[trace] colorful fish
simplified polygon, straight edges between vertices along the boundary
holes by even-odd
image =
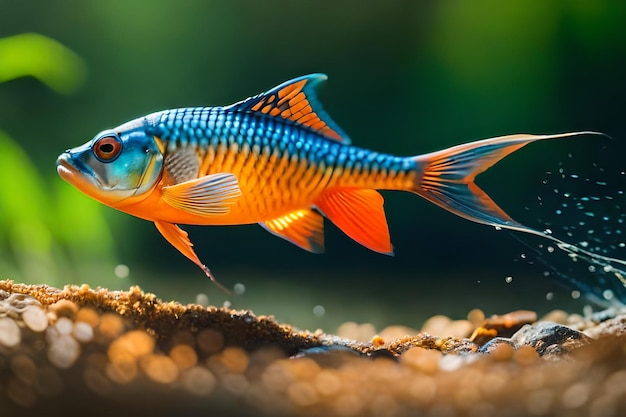
[[[476,176],[509,154],[531,142],[580,134],[584,132],[537,136],[525,134],[506,136],[478,141],[423,155],[404,157],[381,153],[351,146],[349,138],[321,107],[316,95],[316,87],[328,77],[322,74],[312,74],[288,81],[268,91],[229,106],[186,108],[161,111],[128,122],[114,129],[101,132],[84,145],[64,152],[57,160],[57,170],[61,177],[89,196],[111,207],[154,223],[165,239],[213,278],[209,270],[196,255],[186,232],[179,228],[178,224],[203,225],[232,225],[258,223],[270,232],[310,252],[319,253],[324,251],[324,216],[352,239],[371,250],[385,254],[393,254],[381,193],[375,190],[397,190],[413,192],[457,215],[479,223],[533,233],[539,233],[513,220],[473,182]]]

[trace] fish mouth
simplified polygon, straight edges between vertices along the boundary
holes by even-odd
[[[102,185],[98,179],[92,175],[90,173],[81,163],[73,158],[69,152],[65,152],[59,156],[57,160],[57,172],[61,178],[84,192],[92,191],[95,188],[102,188]]]

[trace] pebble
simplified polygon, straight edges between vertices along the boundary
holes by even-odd
[[[22,313],[22,319],[26,325],[29,329],[35,332],[43,332],[47,328],[49,323],[47,315],[43,308],[39,306],[35,305],[28,305]]]
[[[539,322],[532,325],[526,325],[523,327],[511,337],[512,343],[517,347],[525,345],[533,347],[540,355],[551,354],[561,354],[569,352],[574,349],[592,342],[590,338],[581,332],[559,324],[550,322]]]
[[[15,320],[8,317],[2,317],[0,320],[0,345],[11,348],[16,346],[20,344],[21,338],[21,334],[20,329]]]
[[[61,369],[66,369],[72,366],[80,356],[81,350],[80,344],[74,338],[69,335],[63,334],[57,337],[53,337],[49,338],[50,344],[48,347],[48,358],[52,364]]]

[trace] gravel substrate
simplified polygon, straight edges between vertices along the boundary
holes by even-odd
[[[304,332],[250,312],[161,301],[135,287],[125,293],[72,285],[61,290],[44,286],[29,286],[0,280],[0,416],[50,415],[79,416],[141,415],[202,416],[487,416],[585,416],[616,417],[626,415],[626,314],[598,323],[557,311],[538,321],[534,312],[524,311],[486,319],[480,310],[471,311],[466,320],[453,320],[439,315],[432,318],[419,330],[395,325],[377,333],[367,324],[346,323],[333,335]]]

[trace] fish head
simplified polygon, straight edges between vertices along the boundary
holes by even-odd
[[[107,205],[116,205],[132,197],[147,196],[149,191],[153,189],[159,180],[163,166],[163,155],[155,138],[139,128],[125,130],[121,129],[103,131],[98,134],[90,141],[80,146],[66,151],[57,158],[57,171],[62,178],[89,196]]]

